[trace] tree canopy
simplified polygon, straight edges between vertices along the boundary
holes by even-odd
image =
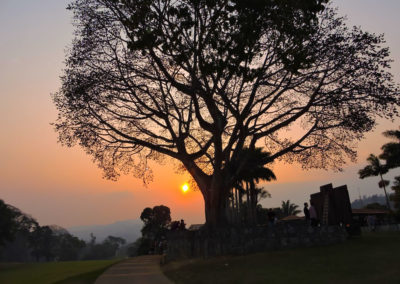
[[[152,174],[147,162],[149,158],[158,161],[166,155],[180,162],[193,177],[204,197],[207,222],[215,224],[223,222],[224,205],[230,190],[246,162],[246,157],[239,159],[243,148],[265,147],[270,154],[270,162],[282,157],[289,162],[299,162],[306,168],[340,168],[348,158],[355,158],[355,142],[374,127],[376,116],[390,118],[397,114],[399,103],[398,91],[388,70],[390,62],[383,37],[364,32],[358,28],[349,29],[324,0],[297,1],[189,0],[76,0],[68,7],[74,12],[75,38],[68,53],[60,91],[53,95],[59,114],[55,127],[63,144],[70,146],[79,143],[94,159],[108,178],[117,178],[119,174],[131,172],[145,181],[151,180]]]
[[[142,233],[143,237],[151,239],[158,239],[165,235],[166,230],[171,221],[170,208],[163,205],[159,205],[152,208],[148,207],[143,210],[139,218],[145,223],[142,229]]]

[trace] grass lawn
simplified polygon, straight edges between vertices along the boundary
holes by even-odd
[[[303,248],[262,253],[243,256],[230,256],[207,259],[195,259],[169,263],[162,267],[164,273],[175,283],[277,283],[375,283],[383,284],[392,283],[400,283],[400,232],[385,232],[383,233],[371,233],[352,239],[340,244],[323,247]]]
[[[85,283],[94,283],[95,279],[106,269],[120,260],[97,260],[95,261],[80,261],[60,262],[38,263],[15,264],[5,263],[0,263],[0,283],[15,284],[23,284],[30,283],[35,284],[56,283],[60,284]]]

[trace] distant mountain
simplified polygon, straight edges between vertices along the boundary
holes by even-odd
[[[96,238],[96,242],[102,242],[106,237],[110,235],[123,238],[129,243],[134,241],[142,235],[140,231],[143,226],[143,222],[138,219],[132,219],[130,220],[119,221],[111,224],[102,225],[82,226],[71,227],[67,230],[72,234],[86,241],[90,241],[90,234],[92,233]]]

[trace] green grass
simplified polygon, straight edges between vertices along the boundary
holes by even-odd
[[[82,261],[60,262],[38,263],[15,264],[13,263],[0,263],[0,283],[15,284],[22,284],[31,283],[36,284],[57,283],[61,284],[84,283],[94,283],[95,279],[106,269],[112,265],[120,261],[121,260],[97,260],[95,261]]]
[[[382,233],[366,234],[359,238],[352,239],[340,244],[323,247],[303,248],[262,253],[243,256],[230,256],[207,259],[196,259],[170,263],[162,267],[164,273],[175,283],[264,283],[342,283],[400,283],[400,232],[386,232]]]

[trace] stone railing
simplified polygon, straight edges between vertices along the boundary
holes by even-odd
[[[253,228],[234,227],[215,230],[214,231],[202,229],[197,231],[173,231],[168,234],[168,238],[167,261],[172,260],[188,258],[202,257],[206,258],[211,256],[243,254],[289,248],[317,246],[342,242],[347,239],[347,234],[344,228],[338,226],[312,227],[301,222],[297,223],[284,223],[275,225],[271,227],[262,226]]]

